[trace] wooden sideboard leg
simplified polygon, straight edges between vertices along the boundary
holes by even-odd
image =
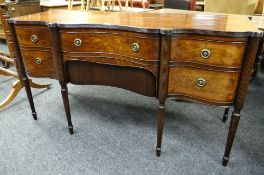
[[[162,36],[161,40],[161,44],[162,48],[161,49],[160,57],[161,63],[160,61],[159,84],[158,96],[159,102],[158,112],[157,121],[157,138],[156,155],[159,157],[161,153],[161,147],[163,131],[164,122],[165,106],[165,102],[167,97],[168,75],[169,70],[168,67],[170,55],[171,41],[171,31],[164,31],[164,33]]]
[[[227,141],[224,155],[222,164],[223,166],[227,166],[229,159],[229,157],[233,143],[235,136],[238,124],[240,117],[240,112],[243,107],[248,87],[249,82],[253,68],[253,66],[255,59],[260,39],[258,38],[250,38],[248,42],[248,45],[247,50],[245,56],[244,64],[243,68],[241,72],[241,76],[237,94],[234,104],[234,112],[232,113],[232,117],[230,123]]]
[[[35,119],[33,120],[37,120],[37,113],[36,113],[33,99],[31,90],[30,85],[30,84],[29,80],[27,76],[25,76],[22,78],[24,85],[24,86],[26,90],[27,97],[30,104],[31,109],[33,118]]]
[[[61,87],[61,95],[62,93],[63,102],[64,106],[67,119],[69,132],[71,134],[73,134],[73,127],[71,119],[70,106],[69,104],[68,93],[67,85],[64,83],[60,83]]]
[[[224,113],[222,121],[225,123],[228,117],[229,109],[231,108],[227,107],[226,106]]]
[[[238,124],[240,117],[240,112],[235,112],[237,111],[233,112],[232,117],[230,123],[228,136],[226,146],[224,155],[222,164],[223,166],[227,166],[228,163],[231,150],[234,140]]]
[[[160,102],[158,109],[157,125],[157,139],[156,154],[159,158],[161,151],[162,136],[163,134],[164,119],[165,107],[164,102]]]

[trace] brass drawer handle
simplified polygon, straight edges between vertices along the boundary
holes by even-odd
[[[40,58],[35,58],[35,63],[39,65],[42,63],[42,59]]]
[[[206,82],[205,79],[201,78],[198,78],[196,84],[200,87],[201,87],[205,86]]]
[[[201,57],[204,59],[208,59],[209,58],[211,54],[210,50],[206,49],[203,49],[201,52]]]
[[[138,52],[140,48],[139,44],[137,43],[133,43],[131,46],[131,47],[134,52]]]
[[[79,47],[80,46],[82,45],[82,40],[78,38],[77,37],[74,41],[75,46]]]
[[[38,37],[35,35],[31,35],[31,40],[34,44],[35,43],[38,41]]]

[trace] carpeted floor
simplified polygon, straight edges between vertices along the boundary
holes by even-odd
[[[37,82],[52,83],[53,87],[49,90],[39,89],[33,89],[34,100],[38,116],[38,121],[33,120],[27,99],[24,90],[20,92],[16,99],[7,107],[0,111],[0,175],[50,175],[68,174],[103,175],[115,175],[124,174],[139,175],[144,174],[149,175],[186,174],[213,174],[262,175],[264,171],[264,87],[264,76],[262,75],[251,81],[246,102],[242,115],[231,155],[231,160],[226,168],[221,165],[222,158],[224,151],[230,118],[225,125],[222,121],[223,108],[206,106],[191,103],[175,102],[167,99],[167,109],[166,113],[162,154],[160,158],[155,157],[156,135],[156,112],[158,104],[156,99],[142,96],[122,89],[98,86],[81,86],[69,85],[69,96],[75,135],[69,135],[59,86],[57,81],[42,79],[33,79]],[[0,101],[2,101],[10,90],[14,79],[0,76]]]

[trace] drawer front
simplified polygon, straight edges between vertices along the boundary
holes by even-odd
[[[232,102],[234,98],[238,82],[239,76],[239,72],[221,72],[201,69],[186,67],[169,67],[168,95],[181,95],[210,102],[214,102],[218,103],[225,102]]]
[[[52,56],[51,51],[47,50],[48,51],[42,50],[20,50],[22,51],[22,55],[26,71],[30,76],[37,77],[48,77],[52,78],[55,77],[55,72],[53,66]]]
[[[75,52],[98,53],[105,53],[113,57],[117,55],[132,57],[136,59],[151,60],[159,60],[159,35],[152,35],[129,32],[103,30],[97,29],[98,30],[86,29],[88,30],[83,30],[71,32],[70,30],[61,30],[61,38],[62,50],[65,52]]]
[[[8,9],[8,13],[12,19],[14,17],[20,16],[36,13],[40,12],[41,10],[40,6],[40,2],[36,2],[30,1],[32,2],[15,3],[8,4],[7,11]]]
[[[11,58],[12,57],[16,57],[15,54],[16,56],[14,46],[11,36],[11,35],[12,34],[8,33],[6,35],[6,41]]]
[[[243,60],[243,56],[246,45],[246,43],[244,42],[218,41],[206,40],[190,39],[172,39],[171,54],[170,62],[188,62],[197,63],[215,66],[226,67],[240,67]]]
[[[41,26],[35,27],[37,26],[18,26],[16,29],[17,34],[18,38],[18,41],[21,46],[38,47],[44,47],[49,48],[51,47],[50,34],[49,30],[47,27]]]

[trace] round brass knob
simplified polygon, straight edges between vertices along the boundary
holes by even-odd
[[[38,37],[35,35],[31,35],[31,40],[34,44],[35,43],[38,41]]]
[[[13,6],[11,9],[12,12],[15,12],[16,10]]]
[[[42,59],[40,58],[35,58],[35,63],[39,65],[42,63]]]
[[[198,78],[196,84],[200,87],[206,86],[205,85],[206,82],[205,79],[202,78]]]
[[[211,55],[210,50],[207,49],[203,49],[201,52],[201,57],[204,59],[208,59],[210,56]]]
[[[134,52],[138,52],[140,48],[139,44],[137,43],[133,43],[131,46],[131,47]]]
[[[78,38],[77,37],[74,41],[75,46],[79,47],[80,45],[81,47],[82,41],[82,40]]]

